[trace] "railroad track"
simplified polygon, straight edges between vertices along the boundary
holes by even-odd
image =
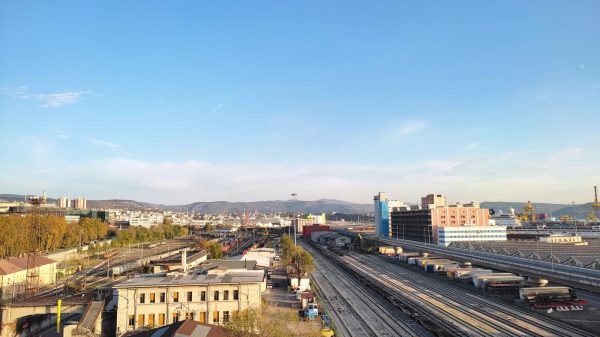
[[[377,257],[363,255],[352,252],[341,258],[347,263],[366,275],[378,275],[382,282],[390,288],[394,288],[399,296],[415,303],[421,303],[421,307],[440,309],[430,311],[438,316],[443,311],[446,319],[462,325],[462,330],[470,336],[543,337],[563,336],[567,337],[590,337],[594,335],[556,320],[550,319],[537,314],[509,306],[499,301],[479,296],[435,279],[401,267]],[[469,326],[465,332],[465,325]]]
[[[370,337],[387,336],[427,337],[432,335],[392,305],[380,297],[373,291],[325,257],[316,252],[314,248],[305,245],[306,249],[312,253],[318,268],[312,275],[329,302],[339,324],[337,326],[343,336],[360,337],[366,336]]]

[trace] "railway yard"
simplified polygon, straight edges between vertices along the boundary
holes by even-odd
[[[367,255],[352,251],[343,250],[336,253],[318,246],[311,246],[310,251],[314,254],[317,271],[313,272],[313,278],[328,302],[334,322],[342,322],[346,329],[337,329],[341,336],[383,336],[424,335],[413,328],[415,321],[432,334],[440,336],[541,336],[545,337],[558,336],[580,337],[597,335],[531,309],[519,306],[490,295],[484,292],[448,282],[446,278],[442,278],[427,274],[406,264],[400,264],[397,259],[391,259],[375,255]],[[385,297],[387,305],[381,304]],[[400,326],[391,327],[391,322]],[[413,325],[407,322],[412,319]],[[374,296],[375,292],[382,296]]]
[[[313,256],[317,267],[312,276],[318,287],[329,313],[336,323],[336,330],[339,335],[344,336],[433,336],[408,316],[378,295],[372,290],[328,259],[321,255],[312,247],[306,245],[304,246]]]

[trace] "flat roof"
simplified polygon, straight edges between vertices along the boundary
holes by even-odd
[[[172,276],[139,276],[114,285],[114,288],[126,288],[149,287],[177,286],[196,285],[221,284],[256,283],[263,282],[265,276],[263,271],[259,270],[249,270],[251,271],[235,272],[230,272],[222,274],[215,274],[203,275],[199,274]]]

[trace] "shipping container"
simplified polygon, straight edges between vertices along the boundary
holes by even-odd
[[[398,254],[398,257],[400,261],[407,262],[410,257],[417,257],[421,254],[417,252],[403,252]]]
[[[447,277],[452,280],[455,280],[460,279],[461,276],[466,275],[472,272],[473,271],[481,271],[485,269],[478,268],[458,267],[456,268],[449,268],[446,273]]]

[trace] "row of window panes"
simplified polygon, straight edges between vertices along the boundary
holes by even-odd
[[[156,293],[148,293],[148,303],[156,303]],[[166,303],[166,293],[162,291],[159,295],[159,303]],[[230,296],[230,291],[224,289],[222,299],[224,301],[228,301]],[[144,304],[146,303],[146,293],[141,293],[139,296],[139,303]],[[216,302],[220,300],[220,291],[213,291],[213,298]],[[172,294],[173,302],[179,302],[179,292],[173,292]],[[186,295],[187,295],[187,302],[193,302],[193,292],[189,291]],[[239,290],[233,290],[233,300],[239,300]],[[206,291],[200,291],[200,301],[206,301]]]
[[[163,313],[158,313],[158,321],[155,321],[156,315],[154,314],[148,314],[148,320],[147,325],[145,320],[146,316],[145,314],[138,314],[137,327],[146,326],[153,327],[160,326],[158,327],[166,325],[165,319],[166,315]],[[213,323],[219,323],[220,317],[220,311],[213,311]],[[131,328],[135,325],[135,315],[128,315],[128,324]],[[198,321],[201,323],[206,323],[206,312],[200,312],[199,314]],[[223,311],[223,322],[228,322],[230,317],[230,311]],[[179,313],[172,313],[172,322],[170,323],[175,323],[179,321],[180,317]],[[195,319],[195,312],[185,312],[185,319]]]

